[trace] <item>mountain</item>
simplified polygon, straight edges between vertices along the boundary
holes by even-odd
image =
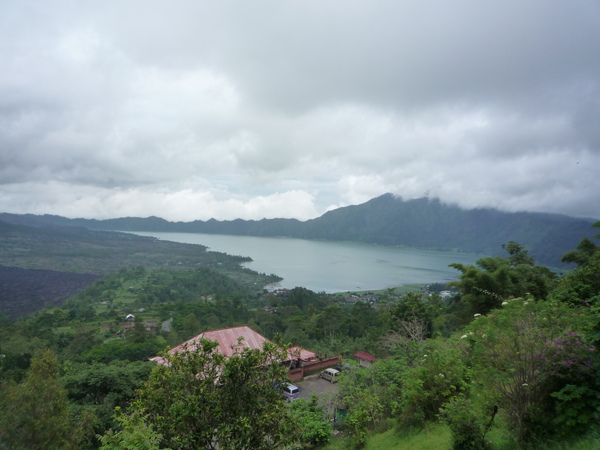
[[[590,237],[595,234],[592,225],[594,221],[574,218],[562,215],[524,212],[508,213],[492,209],[478,209],[464,210],[455,206],[443,204],[439,200],[421,199],[406,201],[387,194],[361,205],[345,207],[327,213],[312,222],[310,233],[314,237],[345,240],[375,243],[385,245],[397,245],[436,250],[451,250],[496,255],[504,254],[501,246],[511,240],[526,246],[538,263],[559,267],[562,255],[575,247],[584,236]]]
[[[250,261],[249,257],[233,256],[208,250],[205,246],[171,242],[125,233],[84,228],[78,222],[56,216],[1,215],[7,221],[0,220],[0,322],[6,317],[12,319],[29,314],[48,304],[56,306],[72,295],[83,290],[97,280],[122,269],[142,266],[151,270],[196,271],[201,268],[215,272],[210,277],[221,290],[230,285],[227,279],[249,290],[276,281],[273,277],[252,272],[242,267],[240,263]],[[62,226],[57,223],[68,223],[72,226]]]
[[[76,226],[100,230],[163,232],[186,232],[262,236],[280,236],[300,238],[359,242],[445,251],[457,251],[496,255],[505,254],[500,246],[512,240],[526,246],[539,264],[559,267],[562,255],[568,251],[574,249],[582,238],[594,236],[593,220],[579,219],[562,215],[524,212],[512,213],[503,212],[493,209],[475,209],[467,210],[432,199],[424,198],[406,201],[391,194],[386,194],[359,205],[349,206],[330,211],[318,218],[302,222],[294,219],[278,219],[218,221],[213,219],[207,221],[171,222],[157,217],[139,218],[132,217],[106,220],[71,219],[48,215],[43,216],[0,214],[0,220],[27,225],[41,225]]]

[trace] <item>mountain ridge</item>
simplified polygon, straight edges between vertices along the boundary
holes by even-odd
[[[423,198],[411,200],[404,200],[391,194],[385,194],[358,205],[350,205],[326,212],[322,216],[304,221],[293,219],[230,220],[220,221],[213,219],[205,221],[173,222],[154,216],[146,218],[132,217],[100,220],[96,219],[71,219],[50,215],[37,216],[32,214],[20,215],[1,213],[0,220],[6,222],[42,226],[76,226],[98,230],[161,232],[182,232],[273,237],[279,236],[296,238],[347,241],[445,251],[458,251],[491,255],[503,255],[502,245],[512,240],[524,245],[536,259],[538,263],[557,267],[561,266],[560,259],[564,253],[575,248],[583,237],[591,238],[594,234],[592,219],[580,219],[558,214],[527,212],[504,212],[491,208],[462,209],[457,206],[443,203],[438,199]]]

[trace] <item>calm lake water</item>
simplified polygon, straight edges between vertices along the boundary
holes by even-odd
[[[251,257],[253,261],[243,265],[258,272],[278,275],[284,280],[276,286],[284,288],[305,287],[316,292],[332,293],[336,292],[374,290],[396,287],[405,284],[447,282],[458,278],[460,272],[447,266],[452,263],[473,264],[481,255],[447,252],[438,252],[389,247],[367,244],[296,239],[188,233],[152,232],[134,232],[137,234],[175,242],[206,245],[211,250],[231,254]]]

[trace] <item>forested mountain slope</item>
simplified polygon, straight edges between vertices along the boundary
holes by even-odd
[[[538,263],[555,267],[559,266],[562,255],[575,247],[583,237],[590,237],[592,220],[579,219],[561,215],[523,212],[507,213],[492,209],[479,209],[465,210],[427,198],[405,201],[390,194],[386,194],[359,205],[344,207],[326,213],[318,218],[303,222],[293,219],[279,219],[216,221],[170,222],[156,217],[144,218],[124,218],[105,220],[67,219],[56,216],[12,215],[6,214],[0,215],[0,220],[25,224],[48,223],[106,230],[191,232],[261,236],[283,236],[300,238],[351,241],[437,250],[453,250],[494,255],[501,254],[501,245],[511,240],[526,246]]]
[[[0,317],[4,314],[11,318],[22,316],[37,310],[47,304],[59,305],[68,297],[82,290],[98,279],[127,267],[144,267],[151,270],[197,271],[201,268],[214,269],[213,279],[220,275],[219,282],[223,285],[231,278],[249,290],[279,280],[276,276],[256,273],[241,266],[241,262],[249,262],[250,258],[209,251],[206,246],[176,243],[125,233],[92,230],[81,227],[53,225],[23,216],[13,216],[13,223],[0,222]],[[17,222],[23,222],[38,226],[23,225]],[[221,292],[215,287],[213,292]]]
[[[404,201],[388,194],[359,205],[334,210],[307,224],[309,229],[308,235],[326,239],[336,239],[376,243],[386,245],[401,245],[439,250],[454,250],[495,255],[502,254],[502,245],[512,240],[527,246],[538,262],[557,267],[563,254],[576,246],[583,236],[592,236],[591,221],[559,215],[524,212],[508,213],[492,209],[480,209],[464,210],[457,207],[443,204],[437,200],[420,199],[409,201]]]

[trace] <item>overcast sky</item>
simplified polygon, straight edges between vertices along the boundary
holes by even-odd
[[[319,216],[329,209],[363,202],[390,191],[408,200],[427,196],[467,208],[492,207],[508,211],[534,210],[600,219],[600,2],[592,0],[409,1],[405,0],[137,1],[0,1],[0,211],[98,218],[154,215],[173,220],[294,217],[303,220]]]

